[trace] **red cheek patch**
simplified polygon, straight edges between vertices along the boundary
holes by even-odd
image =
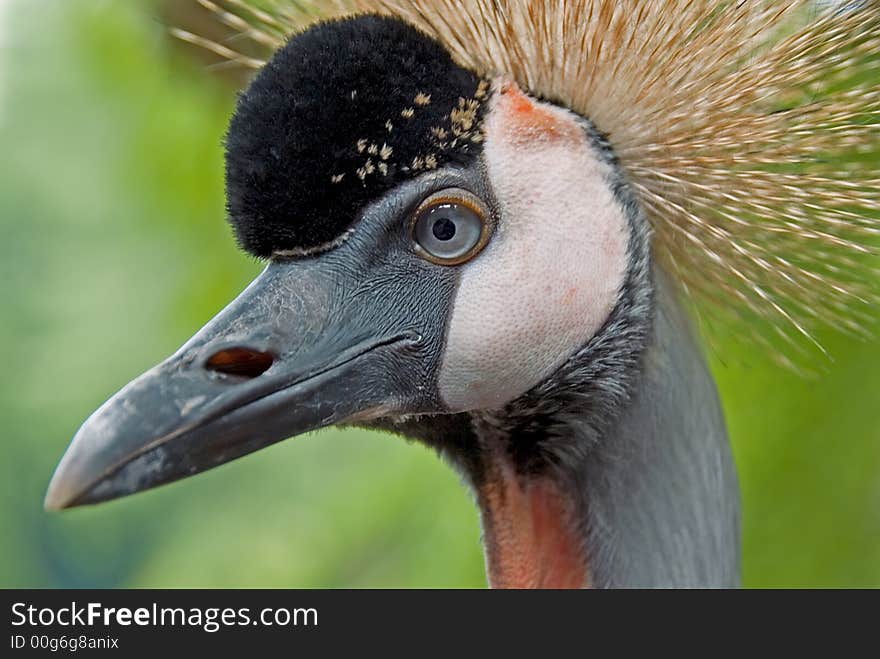
[[[519,145],[525,145],[544,142],[569,141],[576,143],[583,143],[583,132],[571,115],[559,109],[536,101],[528,96],[514,82],[506,81],[499,88],[493,113],[497,113],[505,138]]]

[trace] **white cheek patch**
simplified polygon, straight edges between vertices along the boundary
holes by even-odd
[[[460,284],[452,309],[446,347],[439,378],[439,392],[453,411],[499,408],[547,378],[598,331],[614,307],[625,276],[629,230],[623,210],[615,200],[608,182],[611,167],[599,159],[574,113],[529,98],[510,82],[496,87],[493,103],[486,118],[484,156],[501,214],[496,232],[483,254],[463,268]]]

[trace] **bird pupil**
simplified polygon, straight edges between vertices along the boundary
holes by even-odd
[[[456,225],[446,217],[437,219],[435,222],[432,229],[433,234],[439,241],[447,241],[452,239],[456,233]]]

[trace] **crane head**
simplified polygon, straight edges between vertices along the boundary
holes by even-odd
[[[290,40],[261,71],[240,98],[227,137],[227,188],[229,217],[242,248],[269,261],[261,276],[171,357],[126,386],[84,422],[56,471],[45,502],[52,510],[105,501],[195,474],[292,436],[334,424],[380,426],[433,443],[465,467],[472,482],[485,479],[485,472],[534,471],[539,451],[486,446],[471,432],[474,421],[483,414],[501,415],[575,357],[606,327],[620,300],[635,253],[636,205],[626,196],[609,147],[588,120],[550,102],[534,98],[506,77],[482,78],[457,64],[439,43],[400,20],[369,15],[319,24]]]

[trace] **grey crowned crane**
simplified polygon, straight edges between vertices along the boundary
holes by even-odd
[[[171,357],[124,387],[83,424],[57,469],[45,500],[50,510],[97,503],[187,477],[296,435],[337,423],[382,429],[432,446],[462,474],[480,508],[489,582],[494,587],[736,586],[739,579],[739,496],[724,420],[690,312],[739,327],[745,340],[768,348],[781,359],[807,345],[816,322],[857,330],[871,296],[872,239],[880,230],[870,211],[880,205],[877,173],[852,153],[878,147],[880,4],[871,1],[819,11],[812,2],[643,1],[369,0],[264,9],[243,0],[199,1],[228,25],[275,52],[264,62],[189,33],[179,35],[258,70],[238,104],[227,135],[228,215],[242,248],[268,262],[261,276]]]

